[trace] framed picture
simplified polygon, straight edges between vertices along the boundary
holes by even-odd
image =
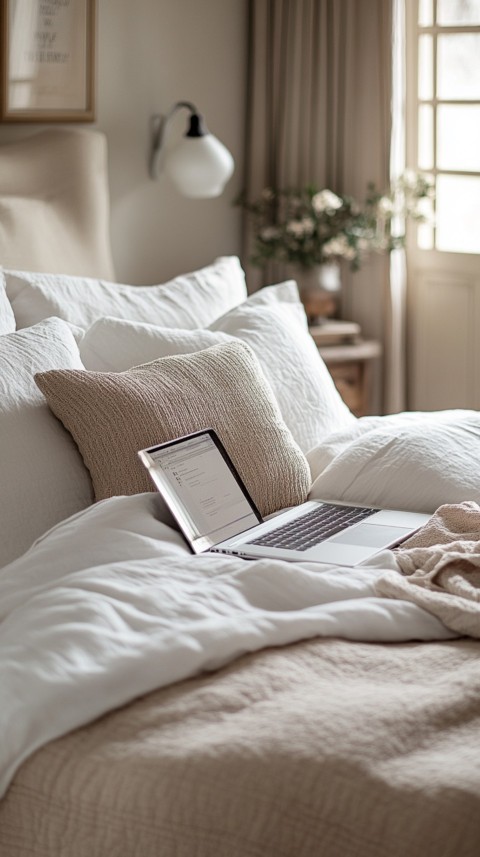
[[[1,120],[11,122],[92,122],[95,117],[94,93],[95,89],[95,0],[2,0],[2,67]]]

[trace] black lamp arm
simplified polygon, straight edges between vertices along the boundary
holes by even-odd
[[[157,178],[159,170],[159,161],[160,155],[165,139],[167,126],[170,120],[179,109],[186,109],[190,111],[190,124],[185,136],[193,138],[201,137],[208,133],[202,116],[193,103],[186,101],[180,101],[175,103],[168,113],[164,116],[156,114],[151,117],[151,145],[149,169],[151,178]]]

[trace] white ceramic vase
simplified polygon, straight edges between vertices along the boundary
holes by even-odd
[[[340,267],[338,263],[332,262],[309,267],[294,265],[288,265],[287,276],[296,280],[301,298],[310,324],[318,324],[324,319],[335,315],[338,308],[339,298],[341,287],[341,278]]]

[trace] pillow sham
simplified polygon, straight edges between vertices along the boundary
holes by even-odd
[[[81,358],[86,369],[97,371],[123,371],[138,364],[174,354],[190,353],[230,339],[229,335],[213,330],[215,322],[226,323],[232,314],[230,310],[206,328],[192,330],[176,328],[168,328],[154,324],[131,321],[109,316],[103,317],[94,322],[83,335],[81,345]],[[272,306],[285,305],[293,311],[298,322],[306,329],[307,325],[306,318],[295,281],[291,280],[272,286],[266,287],[249,296],[239,307],[250,306],[261,310]]]
[[[242,340],[252,347],[275,394],[284,420],[302,451],[306,452],[321,442],[326,435],[350,426],[357,421],[342,400],[322,359],[307,329],[306,316],[298,295],[296,284],[292,281],[263,289],[251,296],[243,303],[212,323],[208,329],[191,331],[160,328],[152,325],[107,318],[97,321],[86,333],[80,345],[82,361],[87,369],[98,371],[122,371],[140,363],[175,354],[190,353],[234,338]]]
[[[7,296],[4,283],[0,281],[0,335],[14,332],[16,328],[15,319],[13,310]]]
[[[324,438],[332,432],[346,429],[356,423],[356,418],[350,411],[341,397],[325,364],[309,332],[303,305],[298,298],[298,305],[282,302],[263,306],[247,301],[209,325],[212,331],[224,333],[247,342],[253,349],[277,398],[282,415],[301,449],[306,452],[320,444]]]
[[[70,435],[52,414],[33,379],[34,372],[62,368],[79,369],[83,366],[73,334],[66,323],[58,319],[49,319],[29,329],[0,337],[0,431],[2,442],[2,463],[0,501],[0,565],[6,564],[24,552],[38,536],[63,519],[91,504],[93,500],[92,486],[89,474]]]
[[[434,413],[409,413],[375,417],[366,417],[358,420],[354,431],[332,436],[322,448],[308,456],[314,480],[310,497],[328,500],[342,500],[350,503],[431,513],[444,503],[459,503],[465,500],[473,500],[480,504],[480,475],[476,464],[480,447],[480,413],[461,409]]]
[[[221,257],[211,265],[194,272],[180,276],[162,285],[152,286],[132,286],[88,278],[6,270],[2,272],[7,294],[15,316],[17,329],[22,329],[50,316],[56,316],[86,329],[102,315],[155,323],[167,327],[183,327],[189,329],[205,326],[245,299],[247,295],[244,273],[237,257]]]
[[[193,353],[218,344],[231,341],[231,337],[223,333],[213,332],[208,329],[188,330],[162,327],[152,324],[105,317],[94,323],[84,334],[79,345],[82,362],[87,370],[101,372],[122,372],[140,364],[147,363],[159,358],[183,354]]]
[[[252,350],[244,343],[235,341],[214,346],[195,353],[162,358],[121,373],[106,373],[60,370],[39,373],[34,377],[52,410],[74,437],[92,477],[96,500],[119,494],[132,494],[154,490],[149,476],[136,455],[139,449],[208,427],[216,429],[260,511],[264,515],[305,500],[310,486],[310,471],[306,460],[282,419],[277,403]]]

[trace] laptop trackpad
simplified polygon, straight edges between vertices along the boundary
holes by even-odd
[[[331,543],[346,544],[370,547],[382,547],[400,541],[412,532],[412,528],[406,528],[394,526],[388,526],[363,523],[355,527],[348,529],[327,540]]]

